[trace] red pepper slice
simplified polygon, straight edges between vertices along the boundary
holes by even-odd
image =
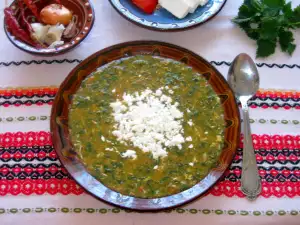
[[[12,35],[13,35],[17,38],[25,43],[35,47],[37,48],[41,48],[41,45],[38,44],[34,42],[26,32],[25,30],[21,28],[15,16],[14,15],[13,10],[10,8],[5,8],[4,10],[6,26],[8,27]]]
[[[158,4],[158,0],[132,0],[133,3],[142,10],[146,13],[151,14],[154,12]]]
[[[20,11],[21,16],[20,21],[20,22],[22,26],[22,27],[26,28],[26,29],[29,33],[30,34],[34,32],[32,27],[30,23],[28,21],[25,16],[24,9],[24,5],[23,1],[21,1],[19,0],[18,3]]]
[[[38,12],[38,8],[37,7],[33,1],[34,0],[23,0],[23,1],[26,5],[31,11],[38,21],[40,21],[40,17]]]

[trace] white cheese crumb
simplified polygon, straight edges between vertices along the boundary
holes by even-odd
[[[156,89],[155,95],[157,96],[161,96],[162,94],[162,92],[159,88],[157,91]]]
[[[187,139],[185,140],[189,142],[192,141],[192,137],[190,136],[186,138]]]
[[[105,148],[106,151],[113,151],[113,149],[111,148]]]
[[[167,91],[170,93],[168,94],[174,94],[174,91],[172,90]]]
[[[129,158],[136,159],[137,157],[136,152],[133,150],[127,150],[127,151],[121,154],[121,157],[125,158]]]
[[[209,133],[207,131],[203,133],[207,135]]]
[[[114,89],[113,88],[112,93],[115,93],[116,91],[116,89]]]
[[[190,162],[192,163],[189,163],[190,166],[194,166],[194,163]]]
[[[106,140],[104,136],[101,136],[101,139],[104,143],[105,141]]]
[[[187,109],[187,113],[191,113],[190,109]]]
[[[182,126],[183,120],[183,114],[177,107],[180,103],[172,104],[172,99],[161,92],[161,88],[153,92],[149,89],[147,89],[141,93],[125,94],[124,92],[122,101],[117,100],[116,102],[110,104],[113,110],[113,116],[115,121],[114,130],[112,133],[122,143],[130,142],[134,146],[139,148],[143,151],[152,153],[154,159],[167,156],[167,151],[166,147],[177,147],[181,149],[185,139],[183,135],[184,131]]]
[[[167,90],[170,88],[167,86],[163,87]]]
[[[158,169],[158,165],[156,165],[156,167],[155,165],[153,169],[156,169],[154,170]]]
[[[193,126],[193,122],[194,121],[190,120],[187,122],[189,126]]]
[[[188,148],[192,149],[194,147],[192,143],[191,145],[188,146]]]

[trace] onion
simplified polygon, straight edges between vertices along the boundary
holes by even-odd
[[[40,13],[40,17],[43,23],[47,24],[52,25],[60,24],[67,25],[71,22],[72,18],[72,13],[70,10],[63,6],[58,4],[50,4],[42,9]]]

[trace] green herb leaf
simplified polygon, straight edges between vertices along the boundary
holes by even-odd
[[[239,9],[239,17],[250,17],[254,16],[256,12],[254,8],[249,5],[242,5]]]
[[[262,0],[262,4],[263,4],[268,7],[273,8],[280,8],[284,6],[285,4],[285,0]]]
[[[268,40],[269,39],[274,40],[278,37],[279,27],[280,29],[280,24],[279,24],[277,19],[276,18],[272,18],[264,17],[266,18],[262,18],[261,25],[260,34],[260,38]]]
[[[250,0],[250,5],[255,9],[259,11],[262,10],[263,7],[262,6],[261,2],[258,0]]]
[[[249,38],[253,39],[254,40],[258,40],[259,38],[259,34],[258,30],[249,28],[250,27],[249,23],[245,22],[243,23],[238,24],[238,25],[241,29],[245,31]]]
[[[294,45],[293,42],[294,40],[293,33],[290,31],[281,30],[279,34],[279,41],[282,51],[285,52],[289,53],[291,55],[294,51],[296,47],[295,43]]]
[[[285,13],[285,17],[290,18],[293,16],[293,11],[291,2],[288,2],[288,3],[284,5],[283,10],[284,15]]]
[[[295,8],[293,12],[293,14],[290,19],[290,22],[294,29],[295,28],[300,28],[300,6],[299,6]]]
[[[275,53],[276,46],[276,42],[268,40],[258,40],[257,42],[258,46],[256,54],[257,57],[267,57]]]

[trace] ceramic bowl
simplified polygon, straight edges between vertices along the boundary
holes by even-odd
[[[82,42],[87,36],[93,27],[95,15],[94,12],[93,7],[89,1],[90,0],[61,0],[61,3],[66,7],[71,10],[76,18],[77,29],[76,32],[77,33],[73,38],[69,39],[63,39],[65,42],[65,44],[56,48],[48,49],[49,48],[38,49],[31,46],[15,38],[10,32],[4,22],[4,29],[6,34],[8,38],[11,42],[13,44],[20,49],[29,53],[38,55],[51,56],[61,54],[66,52],[74,48]],[[36,0],[35,3],[40,10],[45,6],[54,2],[51,0]],[[16,17],[19,21],[20,18],[20,11],[16,0],[9,6],[15,11]],[[31,13],[28,8],[25,8],[25,15],[28,19],[28,21],[32,21]]]
[[[179,19],[174,16],[166,10],[162,8],[158,8],[154,13],[150,15],[145,13],[134,5],[130,0],[109,0],[112,5],[120,15],[132,22],[143,27],[154,30],[163,31],[175,31],[182,30],[194,27],[204,23],[211,19],[218,14],[225,4],[227,0],[209,0],[207,4],[202,7],[198,7],[196,11],[193,13],[188,14],[185,18]]]
[[[154,41],[134,41],[120,44],[104,49],[90,56],[73,69],[61,85],[54,101],[51,116],[51,133],[54,147],[61,162],[70,174],[76,181],[80,185],[89,193],[97,198],[114,205],[130,209],[146,211],[150,210],[160,210],[180,205],[188,202],[202,195],[210,189],[222,176],[231,163],[233,159],[240,142],[240,120],[238,107],[236,103],[234,95],[228,84],[221,74],[208,62],[204,59],[196,54],[186,49],[171,44]],[[91,175],[89,173],[73,148],[69,135],[68,118],[69,120],[69,107],[71,103],[72,95],[76,93],[81,84],[84,79],[98,68],[107,64],[113,61],[132,56],[141,55],[147,55],[158,56],[171,59],[182,62],[193,68],[197,72],[205,77],[216,93],[220,97],[224,111],[224,118],[226,122],[224,147],[220,156],[216,167],[212,169],[206,177],[194,186],[187,190],[177,194],[165,197],[153,199],[145,199],[126,196],[109,189]]]

